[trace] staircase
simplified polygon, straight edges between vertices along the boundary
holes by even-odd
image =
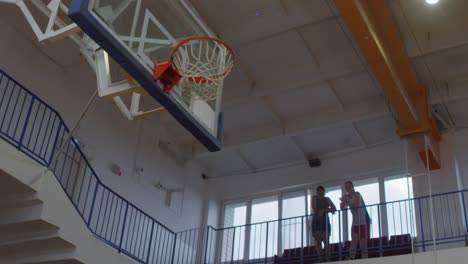
[[[73,258],[75,250],[75,246],[59,236],[59,227],[41,219],[43,203],[37,196],[36,191],[16,179],[2,170],[0,170],[0,263],[5,264],[27,263],[36,264],[76,264],[83,263]]]

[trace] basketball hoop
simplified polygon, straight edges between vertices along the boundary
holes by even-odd
[[[169,93],[178,83],[182,87],[183,93],[189,96],[193,94],[206,101],[215,100],[218,95],[218,91],[222,88],[223,82],[234,66],[235,60],[235,55],[231,48],[223,41],[209,37],[191,37],[182,41],[173,49],[170,60],[156,65],[154,72],[154,78],[162,83],[165,93]]]

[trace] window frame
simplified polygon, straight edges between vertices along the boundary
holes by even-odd
[[[220,218],[223,228],[227,228],[225,225],[225,214],[226,206],[238,203],[247,203],[246,223],[247,227],[245,231],[244,257],[244,261],[249,261],[250,241],[250,230],[253,200],[273,196],[278,197],[278,215],[276,221],[282,220],[284,195],[290,193],[303,191],[305,198],[305,211],[307,216],[312,214],[311,201],[317,187],[321,185],[326,189],[337,190],[341,190],[341,195],[345,195],[344,184],[345,181],[360,182],[357,186],[375,183],[378,183],[380,204],[386,204],[385,189],[385,181],[402,178],[408,178],[408,176],[400,171],[393,171],[386,173],[382,173],[379,175],[373,174],[369,174],[364,177],[352,177],[342,180],[335,180],[320,184],[316,183],[312,184],[306,184],[300,187],[279,190],[257,194],[243,198],[227,200],[222,201],[222,209]],[[375,221],[376,223],[380,222],[381,228],[381,236],[388,236],[388,226],[386,206],[379,205],[380,209],[380,218]],[[338,242],[344,242],[350,240],[350,236],[348,228],[348,220],[347,213],[343,211],[341,218],[341,226],[342,234]],[[315,243],[310,233],[310,224],[306,224],[307,240],[305,245],[309,246]],[[282,254],[282,239],[278,239],[278,254]],[[282,236],[281,224],[278,224],[278,237]],[[339,211],[339,204],[335,204]],[[414,195],[414,184],[413,186],[413,197]],[[372,204],[365,204],[367,206]]]

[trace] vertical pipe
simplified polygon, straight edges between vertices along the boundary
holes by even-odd
[[[231,258],[231,264],[233,263],[234,257],[235,241],[236,228],[234,226],[233,231],[233,239],[232,243]]]
[[[205,246],[204,259],[203,264],[207,264],[207,257],[208,247],[208,243],[210,232],[209,234],[210,228],[210,226],[207,227],[206,238]]]
[[[418,203],[420,224],[420,229],[421,233],[422,243],[423,252],[425,252],[426,251],[425,244],[424,228],[423,223],[423,217],[422,213],[421,202],[420,198],[418,198]]]
[[[304,217],[301,217],[301,248],[300,263],[303,264],[304,262]]]
[[[435,261],[437,264],[437,251],[435,229],[435,224],[434,220],[435,220],[433,199],[432,190],[432,185],[431,176],[430,165],[428,149],[428,142],[426,135],[424,135],[425,146],[427,170],[428,179],[429,197],[430,206],[431,218],[431,227],[433,235],[433,245],[435,257]]]
[[[467,216],[468,218],[466,207],[465,196],[464,192],[461,192],[462,202],[463,212],[465,224],[465,236],[468,237],[468,221]]]
[[[268,246],[269,230],[269,222],[265,223],[267,224],[266,229],[266,240],[265,255],[265,264],[267,264],[268,256]]]
[[[377,211],[378,209],[377,215],[378,219],[379,237],[379,256],[382,257],[383,255],[383,248],[382,235],[381,216],[380,205],[377,205]]]
[[[339,236],[338,251],[338,255],[339,259],[337,260],[341,260],[342,258],[342,245],[343,247],[342,240],[342,226],[341,221],[342,211],[339,211],[338,214],[338,228]]]

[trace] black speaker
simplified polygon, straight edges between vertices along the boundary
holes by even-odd
[[[315,159],[310,159],[309,161],[309,165],[311,168],[316,167],[320,167],[322,164],[321,160],[318,158],[313,158]]]

